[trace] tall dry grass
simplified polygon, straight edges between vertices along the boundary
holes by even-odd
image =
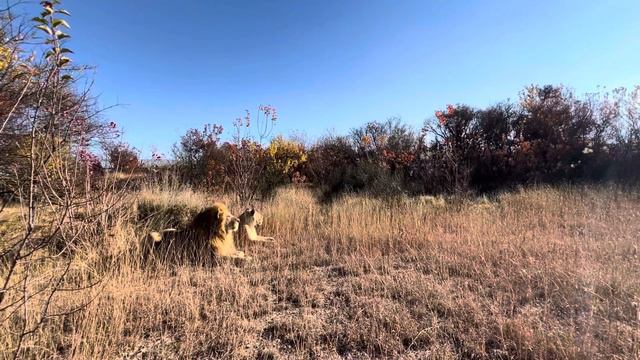
[[[26,358],[263,358],[368,358],[375,357],[452,359],[456,358],[579,359],[610,358],[631,359],[640,357],[640,265],[638,236],[640,232],[640,193],[604,187],[538,188],[477,200],[420,198],[374,199],[352,196],[321,206],[309,190],[297,188],[282,189],[271,201],[260,204],[266,220],[262,233],[277,237],[277,244],[251,244],[245,251],[255,259],[243,264],[226,262],[211,268],[172,263],[151,264],[141,262],[144,233],[170,219],[140,222],[139,208],[163,210],[169,208],[199,209],[212,198],[186,190],[143,189],[115,221],[113,229],[76,253],[80,265],[71,280],[76,286],[100,279],[100,287],[82,294],[93,300],[85,310],[62,318],[53,318],[27,340]],[[11,349],[10,326],[0,330],[0,349]],[[55,305],[63,309],[80,300],[75,292],[68,298],[61,297]],[[230,204],[234,211],[241,210],[240,204]]]

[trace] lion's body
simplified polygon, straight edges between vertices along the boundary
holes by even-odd
[[[194,217],[186,229],[179,231],[172,229],[167,229],[160,232],[152,232],[150,236],[154,242],[154,248],[162,249],[165,257],[175,257],[187,259],[200,259],[205,260],[212,255],[216,257],[246,258],[243,252],[237,250],[234,240],[234,234],[239,230],[239,219],[231,214],[224,203],[216,203],[211,207],[204,209]],[[164,233],[175,233],[169,239]]]

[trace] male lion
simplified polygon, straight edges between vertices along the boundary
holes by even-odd
[[[258,235],[257,232],[256,227],[262,225],[263,221],[263,215],[254,208],[252,207],[246,209],[239,217],[240,225],[240,237],[244,240],[248,240],[256,242],[272,242],[276,240],[272,237],[267,237]]]
[[[234,235],[239,229],[239,219],[230,213],[226,205],[222,203],[216,203],[211,207],[203,210],[195,216],[185,230],[166,229],[161,232],[152,232],[149,237],[154,240],[154,248],[161,248],[167,256],[185,257],[189,259],[196,259],[202,257],[207,258],[207,252],[213,250],[213,255],[220,257],[251,259],[243,253],[237,250],[234,241]],[[172,239],[165,239],[164,233],[176,233]]]
[[[237,250],[234,241],[234,233],[238,231],[239,227],[239,219],[230,213],[225,204],[221,203],[215,203],[212,207],[207,208],[196,215],[188,228],[195,233],[195,237],[207,239],[213,250],[216,256],[224,257],[245,258],[244,252]]]

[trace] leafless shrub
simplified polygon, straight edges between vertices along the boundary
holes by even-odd
[[[46,323],[54,319],[68,317],[84,309],[94,296],[99,277],[90,275],[92,270],[79,267],[73,254],[91,241],[108,233],[111,211],[118,206],[120,196],[101,175],[101,164],[91,150],[97,141],[107,140],[114,135],[114,125],[101,123],[95,100],[90,96],[89,88],[77,90],[83,80],[83,67],[73,66],[68,55],[73,52],[64,46],[69,35],[62,31],[69,26],[64,18],[69,13],[58,7],[58,1],[43,1],[41,14],[33,19],[34,27],[12,26],[20,21],[12,15],[11,8],[0,14],[3,32],[9,31],[9,40],[0,49],[11,49],[11,54],[5,57],[0,70],[1,86],[14,90],[1,93],[8,95],[3,101],[0,147],[10,163],[1,165],[0,184],[17,198],[22,229],[16,236],[0,243],[0,254],[6,261],[0,273],[0,321],[6,330],[3,346],[14,358],[30,356],[33,347],[25,345]],[[39,61],[34,55],[26,56],[21,53],[23,44],[28,41],[40,43],[43,56]],[[71,293],[82,293],[64,306],[52,306],[59,299]]]

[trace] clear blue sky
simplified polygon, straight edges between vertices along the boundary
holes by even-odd
[[[603,1],[575,0],[510,1],[430,0],[407,1],[347,0],[174,1],[122,0],[97,1],[65,0],[62,5],[71,12],[71,43],[75,62],[97,65],[95,90],[104,106],[116,103],[129,104],[107,112],[107,118],[116,121],[125,131],[125,139],[148,155],[153,145],[169,155],[171,146],[188,128],[201,127],[205,123],[218,123],[230,129],[233,119],[261,104],[271,104],[279,109],[280,118],[276,131],[286,135],[298,129],[313,139],[332,130],[340,134],[365,122],[396,116],[418,129],[423,120],[450,102],[482,106],[517,96],[519,90],[531,83],[565,84],[580,93],[597,90],[598,85],[610,87],[640,85],[640,0]]]

